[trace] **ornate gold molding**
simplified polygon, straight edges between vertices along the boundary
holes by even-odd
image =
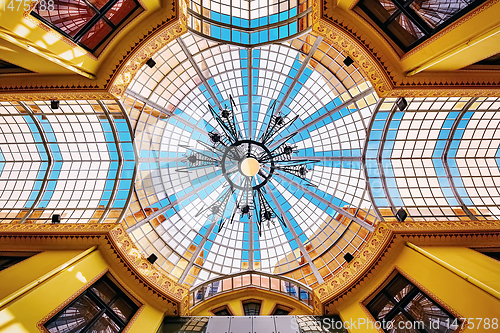
[[[132,55],[127,62],[123,64],[110,81],[110,85],[109,92],[117,98],[121,97],[134,77],[147,60],[158,52],[170,42],[187,32],[187,15],[188,0],[179,0],[179,5],[177,8],[176,6],[178,21],[171,25],[166,29],[162,29],[155,34],[152,34],[145,43],[135,48]]]
[[[125,40],[119,45],[119,51],[114,56],[109,55],[104,59],[100,59],[102,66],[95,75],[95,79],[91,80],[75,75],[61,76],[53,79],[50,75],[45,81],[43,76],[34,75],[30,81],[15,78],[5,81],[0,80],[0,101],[24,101],[57,99],[62,100],[78,100],[113,99],[121,97],[130,82],[146,61],[168,43],[187,32],[187,0],[173,0],[166,3],[171,7],[158,9],[163,12],[173,14],[169,17],[157,15],[140,34],[138,38]],[[42,23],[36,23],[43,29],[57,37],[62,37],[56,32],[52,31]],[[68,44],[80,49],[77,45],[63,38]],[[119,33],[114,39],[122,35]],[[87,52],[87,56],[93,56]],[[30,15],[25,13],[25,17]]]
[[[103,223],[99,224],[0,224],[0,243],[4,246],[21,246],[47,248],[79,248],[97,245],[100,252],[113,261],[114,266],[125,270],[129,279],[127,283],[139,283],[146,291],[152,302],[163,304],[167,314],[174,315],[180,315],[181,303],[188,294],[188,289],[168,277],[157,265],[153,265],[142,256],[132,240],[120,224]]]
[[[379,288],[390,283],[389,278],[396,273],[400,273],[402,275],[407,279],[420,290],[424,292],[428,296],[444,308],[456,318],[464,318],[464,317],[433,293],[431,292],[399,267],[394,265],[394,269],[390,272],[386,274],[382,282],[381,282],[364,298],[358,303],[360,307],[369,319],[374,323],[377,321],[372,315],[369,311],[366,306],[366,300],[373,296]],[[459,330],[456,331],[456,333],[460,333],[464,331],[467,325],[461,325]],[[384,333],[383,329],[376,328],[379,332]]]
[[[452,30],[488,9],[500,0],[495,0],[488,2],[477,8],[424,43],[401,57],[383,35],[378,32],[374,27],[368,28],[367,24],[360,24],[364,19],[353,10],[345,11],[337,7],[333,7],[329,0],[313,0],[313,30],[335,46],[350,56],[360,68],[365,76],[369,80],[380,97],[447,97],[456,96],[479,97],[500,96],[500,80],[497,71],[471,71],[423,72],[409,77],[402,69],[401,61],[443,36],[447,32]]]
[[[146,280],[153,287],[163,294],[180,303],[189,290],[185,287],[179,284],[170,278],[156,266],[152,264],[143,257],[128,234],[121,225],[117,225],[116,228],[112,229],[109,234],[110,239],[119,250],[122,258]]]
[[[363,43],[359,42],[352,34],[335,26],[330,22],[324,19],[322,11],[322,4],[324,0],[313,0],[312,8],[313,26],[313,30],[324,38],[338,49],[343,51],[353,59],[358,67],[364,75],[371,83],[380,95],[385,94],[394,87],[387,73],[381,67],[381,60],[374,58],[373,53],[368,50]]]
[[[361,282],[369,276],[387,255],[391,248],[402,246],[407,241],[431,245],[436,244],[458,245],[469,244],[473,242],[486,241],[500,243],[500,221],[485,221],[478,221],[410,222],[381,222],[372,234],[370,239],[359,252],[358,256],[348,263],[330,280],[314,288],[314,292],[322,304],[326,307],[340,300],[359,286]]]

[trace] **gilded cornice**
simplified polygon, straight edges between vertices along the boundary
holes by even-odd
[[[135,75],[146,62],[150,58],[169,42],[187,32],[187,0],[171,0],[166,2],[170,8],[161,8],[162,13],[172,13],[172,16],[162,16],[148,23],[147,28],[143,29],[142,36],[133,40],[126,40],[120,43],[128,44],[120,53],[112,55],[111,51],[102,61],[102,66],[95,75],[95,79],[87,79],[77,75],[62,75],[55,77],[32,76],[29,80],[21,80],[17,77],[12,76],[6,81],[0,80],[0,101],[59,100],[81,100],[112,99],[119,98]]]
[[[409,77],[401,68],[401,61],[417,52],[445,34],[485,11],[500,0],[494,0],[486,3],[471,12],[405,55],[400,56],[389,42],[374,27],[368,28],[366,24],[359,24],[365,20],[354,10],[345,11],[336,6],[334,2],[327,0],[313,0],[313,30],[348,55],[356,62],[375,89],[380,97],[443,97],[460,96],[477,97],[500,96],[500,81],[498,71],[458,71],[436,72],[423,72]]]
[[[394,83],[387,68],[384,68],[384,64],[381,58],[367,46],[365,42],[356,38],[354,31],[335,26],[333,21],[326,20],[322,12],[323,8],[321,2],[324,0],[314,0],[312,6],[313,26],[313,30],[324,38],[338,49],[343,51],[355,61],[366,78],[368,78],[380,96],[387,93],[393,89]]]
[[[115,224],[101,223],[103,224],[0,224],[0,244],[7,247],[15,244],[16,248],[22,247],[31,249],[84,248],[97,244],[99,251],[107,258],[111,260],[110,264],[125,270],[128,283],[135,283],[146,289],[154,304],[160,304],[165,309],[167,314],[178,316],[181,312],[181,302],[188,294],[188,289],[171,279],[156,265],[151,264],[139,251],[131,239],[121,225]]]
[[[135,46],[132,56],[128,57],[129,61],[122,61],[120,65],[108,81],[109,87],[109,92],[117,98],[121,97],[134,77],[147,60],[158,52],[171,41],[179,37],[183,34],[187,32],[187,0],[179,0],[179,7],[177,7],[178,16],[178,20],[167,29],[160,30],[141,43]]]
[[[189,290],[185,287],[179,284],[170,278],[162,271],[157,266],[152,264],[143,257],[128,234],[121,225],[118,225],[108,233],[111,241],[116,247],[118,249],[121,256],[131,267],[137,271],[142,278],[149,282],[149,284],[160,292],[170,297],[179,303],[182,301],[183,297],[187,295]]]
[[[349,263],[345,263],[343,267],[333,278],[314,288],[314,292],[325,308],[342,300],[367,280],[376,270],[387,257],[403,246],[407,240],[422,245],[446,245],[450,246],[477,245],[489,243],[498,245],[500,241],[500,221],[486,221],[406,222],[381,222],[376,228],[368,242],[360,249],[359,254]]]

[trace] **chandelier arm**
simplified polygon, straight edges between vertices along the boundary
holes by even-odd
[[[279,149],[291,139],[297,134],[298,134],[298,132],[294,132],[285,137],[281,143],[276,147],[272,150],[271,149],[271,154],[272,154],[277,150]]]
[[[250,157],[251,155],[251,147],[252,145],[250,141],[248,145],[247,157]]]
[[[216,145],[211,146],[205,142],[201,140],[197,140],[197,142],[205,147],[211,149],[209,148],[213,149],[222,154],[224,153],[224,150],[219,149]],[[228,147],[225,144],[221,143],[224,147]]]
[[[196,150],[186,145],[179,145],[179,146],[191,151],[196,154],[198,154],[205,157],[210,160],[216,162],[220,162],[220,160],[218,160],[212,156],[210,156],[202,152],[199,151],[201,150]]]
[[[269,121],[266,125],[266,129],[258,139],[259,142],[265,143],[265,138],[267,137],[269,130]],[[271,110],[270,121],[272,121],[276,105],[277,100],[273,100],[275,101],[268,107],[267,113],[269,113]]]
[[[235,110],[237,110],[237,107],[233,99],[232,95],[229,95],[230,101],[231,110],[232,116],[232,121],[231,125],[235,134],[236,141],[237,140],[241,138],[241,133],[236,129]]]
[[[254,208],[256,212],[257,222],[259,237],[261,236],[261,223],[262,223],[261,219],[261,215],[260,210],[261,210],[259,198],[258,193],[260,193],[260,189],[256,189],[258,190],[253,191],[253,195],[255,204],[255,208]]]
[[[289,127],[297,120],[299,116],[297,115],[292,119],[278,127],[278,129],[267,138],[266,141],[262,142],[265,144],[267,143],[272,144],[277,135],[281,133],[283,129]],[[288,115],[284,117],[285,119]]]
[[[308,170],[303,174],[301,172],[300,168],[304,167],[305,169],[305,165],[303,166],[299,165],[295,165],[290,167],[284,166],[277,166],[274,168],[280,171],[285,172],[296,177],[297,177],[306,182],[305,184],[308,186],[317,187],[317,185],[313,184],[311,180],[306,177],[306,174]],[[280,173],[276,172],[277,176]]]
[[[214,110],[211,105],[208,105],[209,108],[213,117],[221,127],[225,133],[227,138],[233,143],[237,141],[237,136],[235,132],[233,132],[231,128],[227,126],[220,116]]]

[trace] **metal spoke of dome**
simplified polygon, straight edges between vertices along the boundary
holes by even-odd
[[[335,113],[356,102],[373,93],[374,91],[373,87],[371,87],[364,91],[335,107],[319,117],[303,125],[303,126],[296,130],[297,133],[299,133],[314,125]],[[270,148],[272,148],[281,144],[282,144],[284,139],[282,139],[277,141],[270,145]]]
[[[203,74],[197,63],[194,59],[188,48],[184,42],[182,38],[178,38],[177,41],[187,57],[189,61],[207,89],[207,90],[212,98],[215,102],[217,104],[218,108],[222,108],[222,106],[216,95],[212,89],[211,85],[208,83],[206,78]]]
[[[387,140],[387,133],[393,117],[395,112],[398,108],[397,103],[394,103],[390,112],[382,133],[381,143],[380,143],[378,152],[377,157],[377,163],[381,181],[382,183],[383,190],[386,196],[390,206],[391,211],[394,215],[398,212],[393,202],[392,198],[388,189],[387,182],[382,162],[382,155],[386,140]],[[375,119],[376,112],[375,112],[373,118],[371,119]]]
[[[126,90],[126,95],[129,95],[159,111],[160,111],[165,114],[184,124],[184,125],[193,126],[190,122],[183,118],[169,111],[163,107],[151,101],[147,98],[141,95],[130,90]],[[204,129],[202,129],[198,127],[196,127],[196,128],[199,132],[204,134],[208,134],[208,132]]]
[[[308,194],[326,205],[330,208],[334,210],[338,213],[356,222],[361,226],[372,232],[375,230],[374,226],[361,219],[358,217],[351,214],[347,211],[333,204],[322,197],[318,195],[314,192],[303,186],[299,183],[292,179],[286,178],[282,175],[276,173],[276,176],[282,179],[299,188],[304,192]]]
[[[281,144],[269,151],[267,144],[272,144],[274,137],[292,124],[299,116],[287,120],[287,115],[275,114],[270,117],[269,121],[272,125],[267,124],[266,129],[257,141],[248,139],[241,139],[241,134],[236,122],[235,116],[236,104],[230,95],[230,108],[214,110],[210,104],[208,105],[211,115],[217,122],[222,132],[213,131],[208,134],[213,147],[198,139],[198,143],[205,148],[211,148],[211,153],[198,151],[186,146],[186,167],[175,170],[179,172],[185,172],[209,166],[216,166],[220,167],[229,187],[212,202],[207,206],[203,206],[196,216],[208,211],[214,219],[213,223],[219,223],[218,234],[227,222],[233,223],[236,212],[240,212],[242,217],[245,215],[250,216],[254,210],[257,220],[258,230],[260,236],[266,222],[274,224],[276,219],[285,226],[282,215],[276,213],[269,203],[262,188],[272,177],[276,169],[307,181],[306,185],[311,185],[310,181],[306,179],[307,165],[316,161],[299,160],[289,161],[294,151],[295,147],[285,143],[297,133],[288,134]],[[241,198],[236,202],[230,219],[224,216],[228,206],[230,197],[235,194]],[[276,104],[276,100],[269,108],[272,114]],[[230,172],[237,166],[239,173]],[[268,173],[263,172],[268,169]]]
[[[38,118],[34,114],[30,107],[23,102],[20,103],[24,109],[30,116],[33,120],[40,134],[43,146],[44,146],[47,154],[48,162],[48,166],[43,179],[41,187],[37,196],[34,202],[28,211],[25,215],[20,221],[20,223],[24,223],[31,215],[40,202],[43,196],[48,182],[48,178],[52,170],[54,162],[52,151],[50,148],[45,132],[42,127]]]
[[[293,156],[289,159],[292,161],[297,160],[297,161],[302,160],[326,161],[362,161],[362,157],[360,156]]]
[[[99,104],[104,111],[104,113],[110,124],[111,129],[115,140],[115,146],[118,153],[118,166],[112,193],[111,192],[111,197],[106,207],[106,211],[110,210],[112,203],[116,197],[119,184],[119,176],[122,171],[124,160],[123,153],[119,146],[119,137],[117,129],[115,125],[110,116],[110,111],[106,105],[102,101],[98,101]],[[100,218],[98,222],[102,222],[102,221],[107,214],[103,214]],[[119,220],[121,220],[125,212],[126,211],[122,210]],[[126,114],[121,104],[119,104],[121,111]],[[134,180],[136,177],[134,174]],[[129,204],[127,201],[127,206]]]
[[[253,71],[252,58],[252,51],[249,47],[249,49],[247,49],[248,57],[248,63],[247,67],[248,73],[248,86],[249,84],[248,91],[248,110],[249,110],[248,114],[249,118],[248,123],[248,138],[252,139],[253,135],[253,100],[252,102],[253,96],[253,76],[252,69]]]
[[[134,214],[128,230],[138,242],[144,237],[165,250],[165,268],[182,283],[194,285],[212,276],[250,269],[281,274],[293,272],[311,284],[323,281],[326,271],[314,266],[313,256],[304,249],[319,242],[316,252],[333,251],[322,245],[322,237],[343,237],[341,230],[345,222],[355,235],[356,242],[365,242],[378,219],[368,195],[362,169],[363,159],[362,150],[368,123],[377,99],[373,89],[356,66],[347,67],[342,63],[345,55],[314,34],[297,36],[293,41],[277,42],[272,45],[237,47],[221,41],[215,44],[188,33],[160,51],[156,57],[157,65],[153,68],[144,67],[130,87],[124,100],[130,107],[143,110],[139,120],[141,180],[138,184],[138,197],[147,212],[141,216]],[[222,158],[228,149],[225,177],[199,191],[193,191],[192,183],[205,184],[224,163]],[[246,178],[253,180],[250,192],[243,186]],[[319,187],[301,191],[313,181]],[[228,201],[229,187],[236,189]],[[144,242],[143,250],[148,252],[148,242]],[[157,231],[158,236],[151,235],[150,228]],[[277,173],[287,181],[272,176]],[[176,251],[176,255],[169,259],[171,251]],[[300,182],[298,192],[292,189]],[[166,243],[155,242],[158,237]]]
[[[376,203],[371,186],[368,173],[366,157],[366,154],[372,126],[375,119],[376,114],[385,100],[385,98],[381,98],[377,103],[375,110],[370,120],[368,127],[366,127],[367,130],[365,142],[363,146],[361,157],[364,163],[361,163],[366,181],[366,187],[376,215],[379,220],[384,221],[384,219]],[[385,194],[385,189],[384,192]]]
[[[149,215],[145,218],[139,222],[128,228],[127,231],[130,232],[136,229],[152,220],[156,218],[165,212],[172,208],[179,203],[195,194],[200,191],[211,185],[220,179],[223,175],[219,175],[214,177],[208,181],[179,198],[172,202]]]
[[[451,189],[457,201],[460,205],[464,212],[468,215],[471,220],[477,220],[476,216],[474,216],[464,203],[457,190],[450,171],[449,166],[447,159],[448,154],[453,138],[458,126],[464,115],[468,111],[471,106],[478,98],[473,98],[464,106],[459,115],[455,120],[450,131],[448,138],[445,145],[443,153],[441,157],[442,162],[445,169],[446,175],[450,184]]]
[[[308,252],[305,248],[304,245],[298,236],[295,230],[288,219],[288,218],[278,202],[271,188],[266,183],[266,188],[267,192],[271,198],[284,220],[288,228],[292,234],[302,254],[306,260],[310,267],[319,284],[323,283],[324,281],[316,266],[313,262]]]
[[[186,159],[184,158],[186,157],[142,157],[138,159],[141,161],[139,162],[180,162]]]
[[[203,249],[206,242],[211,234],[213,230],[216,225],[216,223],[210,223],[210,225],[207,229],[207,231],[203,236],[202,240],[201,240],[199,245],[196,249],[189,261],[187,265],[179,279],[179,284],[183,284],[185,279],[198,258],[200,254],[200,253]]]
[[[304,71],[309,64],[309,62],[320,45],[323,38],[320,36],[316,38],[316,39],[309,52],[303,61],[293,80],[281,101],[277,107],[272,115],[279,114],[284,105],[288,99],[298,81],[302,75]]]

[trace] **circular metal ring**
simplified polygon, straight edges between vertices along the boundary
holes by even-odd
[[[228,176],[225,162],[228,157],[228,153],[233,149],[244,144],[252,145],[256,146],[260,148],[264,151],[267,156],[266,162],[262,162],[255,156],[249,154],[243,158],[238,160],[238,167],[241,173],[240,165],[244,158],[251,157],[258,159],[259,163],[264,164],[268,163],[271,164],[270,168],[270,172],[265,176],[263,181],[256,185],[252,187],[253,191],[259,189],[265,185],[273,175],[275,167],[275,164],[270,151],[265,145],[259,142],[253,140],[249,140],[239,140],[227,147],[222,157],[221,164],[223,174],[225,178],[232,187],[242,190],[247,190],[247,188],[233,182]],[[249,178],[254,178],[252,177],[246,177]]]

